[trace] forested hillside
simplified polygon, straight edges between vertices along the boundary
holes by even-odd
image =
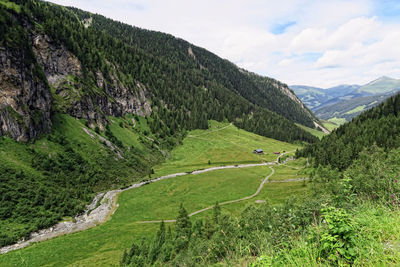
[[[200,69],[203,82],[207,88],[219,85],[233,92],[237,93],[252,103],[273,111],[292,121],[297,122],[310,127],[314,127],[312,122],[315,118],[288,87],[284,84],[276,80],[266,77],[259,76],[240,69],[229,61],[220,58],[208,51],[190,44],[184,40],[176,38],[171,35],[152,31],[148,31],[108,19],[100,15],[94,15],[74,8],[70,8],[83,20],[91,18],[91,27],[99,31],[105,31],[113,37],[121,39],[127,44],[137,47],[154,56],[165,61],[173,64],[176,69],[180,71],[185,70],[189,73]],[[232,112],[227,109],[226,113]],[[212,81],[218,84],[209,83]]]
[[[309,145],[303,150],[297,153],[298,156],[311,156],[315,157],[315,165],[329,165],[340,170],[347,168],[358,156],[361,151],[370,147],[375,144],[387,151],[400,147],[400,94],[397,94],[378,106],[363,113],[359,116],[355,118],[350,122],[343,125],[335,130],[329,135],[325,137],[317,144],[313,145]]]
[[[170,35],[143,30],[74,9],[69,9],[46,3],[28,1],[26,5],[32,13],[36,28],[62,44],[75,55],[82,64],[82,73],[75,85],[80,85],[84,95],[89,95],[95,106],[99,95],[109,95],[115,80],[130,90],[135,90],[142,85],[154,110],[152,114],[155,120],[152,130],[162,137],[169,137],[173,132],[185,129],[206,128],[208,119],[222,120],[225,118],[233,122],[239,122],[245,119],[254,120],[251,114],[255,112],[263,114],[265,124],[261,123],[255,128],[245,128],[271,137],[287,141],[301,140],[314,141],[313,137],[293,125],[288,119],[313,127],[314,116],[282,92],[280,87],[286,87],[271,79],[266,79],[262,86],[257,86],[251,75],[243,73],[231,63],[221,59],[205,50],[191,45]],[[91,24],[85,27],[82,21],[91,17]],[[66,110],[76,114],[74,107],[66,106]],[[99,106],[103,113],[108,111]]]

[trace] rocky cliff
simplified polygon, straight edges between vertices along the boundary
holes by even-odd
[[[40,133],[49,131],[51,124],[50,116],[51,114],[51,94],[45,78],[41,76],[41,71],[35,63],[25,61],[31,55],[27,55],[27,51],[22,49],[7,49],[0,46],[0,135],[7,135],[18,141],[26,141],[39,135]]]
[[[27,56],[25,50],[0,47],[0,135],[7,135],[18,141],[26,141],[37,136],[41,133],[50,131],[51,125],[51,111],[64,112],[78,118],[87,119],[92,128],[97,124],[102,128],[107,122],[107,116],[122,116],[129,113],[137,114],[142,116],[151,114],[148,90],[140,82],[135,82],[134,88],[127,87],[117,78],[117,67],[113,66],[111,73],[103,73],[99,71],[96,74],[97,80],[92,93],[85,92],[81,81],[82,71],[82,65],[76,56],[66,49],[64,45],[54,41],[46,34],[33,32],[29,35],[34,60],[28,65],[24,60]],[[106,75],[111,78],[107,81],[104,77]]]

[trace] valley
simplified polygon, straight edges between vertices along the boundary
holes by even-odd
[[[384,76],[363,85],[341,85],[325,89],[321,88],[297,85],[290,86],[300,98],[315,114],[319,119],[327,120],[340,125],[350,120],[365,111],[374,107],[383,102],[388,98],[396,94],[400,89],[400,80]]]
[[[40,0],[0,0],[0,266],[119,266],[123,267],[176,266],[400,266],[400,80],[381,75],[397,75],[395,44],[400,35],[396,27],[388,27],[378,14],[347,18],[347,23],[327,25],[314,10],[333,12],[325,2],[304,7],[305,11],[314,6],[312,16],[316,24],[302,21],[308,12],[290,12],[274,11],[275,6],[229,5],[213,15],[219,4],[211,8],[201,2],[179,3],[149,2],[143,5],[114,3],[105,10],[126,11],[130,15],[108,18],[99,14]],[[171,22],[190,30],[190,38],[209,50],[181,38],[182,32],[175,36],[158,30],[171,28]],[[299,84],[329,84],[341,80],[343,84],[325,89],[303,85],[288,86],[284,80]],[[162,22],[162,27],[139,28],[147,20]],[[349,81],[364,81],[382,76],[364,85],[345,84]],[[361,34],[342,35],[349,29],[362,29]],[[156,17],[140,16],[161,8]],[[354,44],[362,44],[354,58]],[[223,26],[215,24],[219,18],[223,19]],[[386,26],[378,35],[372,32]],[[197,16],[189,16],[194,9]]]
[[[151,236],[158,227],[157,223],[153,224],[141,224],[140,221],[149,221],[161,219],[167,220],[173,218],[180,203],[187,207],[189,213],[203,209],[218,202],[230,201],[253,195],[252,197],[239,202],[221,206],[224,212],[237,214],[247,206],[253,204],[255,200],[265,200],[275,206],[282,203],[291,196],[305,197],[308,188],[301,179],[308,176],[301,171],[304,162],[290,161],[283,165],[275,165],[277,156],[272,152],[295,151],[299,146],[266,138],[241,130],[230,124],[218,123],[211,120],[209,130],[192,130],[183,141],[183,145],[176,148],[171,152],[171,157],[164,163],[154,168],[155,172],[151,177],[158,177],[183,172],[191,172],[197,169],[206,169],[212,166],[224,166],[228,164],[235,168],[215,170],[197,174],[190,174],[167,179],[124,191],[119,194],[115,212],[108,221],[88,230],[54,238],[50,240],[35,244],[23,249],[9,252],[0,256],[0,266],[12,266],[26,262],[31,266],[42,266],[48,264],[56,264],[77,266],[116,265],[122,255],[123,249],[129,247],[132,240]],[[254,148],[263,147],[264,154],[258,155],[253,153]],[[201,218],[209,215],[211,211],[206,211],[192,217]],[[270,181],[261,186],[259,185],[268,176]],[[252,166],[243,165],[240,169],[241,164],[252,164]],[[258,188],[258,194],[254,195]],[[260,164],[269,164],[264,166]]]

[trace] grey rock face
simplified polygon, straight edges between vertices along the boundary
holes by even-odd
[[[89,121],[104,124],[106,119],[105,116],[122,116],[126,114],[132,113],[140,115],[149,115],[151,112],[151,106],[148,100],[148,94],[146,88],[138,82],[135,88],[127,88],[118,78],[116,74],[116,67],[109,63],[112,67],[113,71],[109,75],[113,81],[106,83],[103,72],[102,74],[99,70],[96,74],[97,81],[96,82],[97,87],[104,91],[105,94],[101,94],[88,96],[81,91],[81,84],[75,79],[81,76],[82,65],[78,58],[70,52],[62,45],[58,44],[45,35],[37,35],[33,37],[33,50],[39,63],[44,70],[50,85],[56,89],[55,93],[64,98],[68,98],[69,102],[66,106],[66,112],[75,117],[88,119]]]
[[[18,141],[25,141],[37,137],[40,133],[49,131],[51,126],[50,111],[51,113],[51,94],[48,86],[45,80],[39,79],[34,73],[39,71],[33,62],[28,65],[23,61],[27,56],[23,50],[16,49],[10,50],[0,47],[0,135],[7,135]]]
[[[37,64],[33,63],[29,66],[24,65],[24,51],[17,49],[12,50],[0,47],[0,136],[7,135],[18,141],[25,141],[37,137],[40,133],[49,131],[51,127],[51,113],[52,105],[60,112],[67,113],[74,117],[87,119],[90,125],[98,124],[101,128],[108,123],[106,116],[122,116],[126,114],[150,115],[152,111],[149,101],[149,94],[145,86],[137,82],[134,88],[127,88],[119,79],[117,73],[117,67],[109,63],[113,70],[106,75],[112,79],[105,80],[103,73],[99,71],[95,74],[97,79],[96,83],[98,94],[86,94],[81,83],[82,73],[82,65],[78,58],[61,44],[54,41],[48,36],[44,34],[35,34],[31,36],[32,50],[36,58]],[[45,77],[38,79],[38,71],[42,73],[43,69]],[[52,94],[53,90],[54,101],[52,102]]]

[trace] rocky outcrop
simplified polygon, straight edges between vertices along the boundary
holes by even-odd
[[[51,94],[45,78],[41,76],[41,71],[35,63],[26,60],[29,56],[27,51],[20,49],[7,49],[0,46],[0,136],[5,135],[9,136],[18,141],[26,141],[39,135],[40,133],[49,131],[51,126],[50,112],[51,110]]]
[[[63,45],[53,41],[47,35],[39,34],[32,37],[33,47],[33,51],[39,63],[43,69],[49,83],[54,89],[56,104],[60,111],[65,112],[75,117],[87,119],[93,127],[95,122],[102,128],[107,122],[106,116],[121,116],[132,113],[143,116],[151,114],[151,106],[148,100],[148,90],[141,84],[137,82],[135,88],[127,88],[119,79],[117,73],[117,67],[108,62],[111,70],[106,76],[110,77],[106,80],[103,73],[99,71],[95,74],[98,94],[86,94],[80,80],[82,73],[82,65],[78,58],[64,47]]]
[[[38,62],[42,67],[46,75],[46,77],[50,85],[56,88],[60,85],[61,82],[65,80],[68,75],[72,75],[77,76],[81,75],[81,71],[82,67],[80,62],[77,57],[70,52],[63,46],[54,42],[46,35],[39,34],[33,36],[32,39],[33,44],[32,48]]]
[[[35,137],[40,133],[49,131],[51,126],[51,113],[52,105],[60,112],[65,112],[77,118],[83,118],[88,120],[90,125],[98,124],[101,128],[107,123],[107,116],[122,116],[126,114],[137,114],[143,116],[151,114],[151,105],[149,101],[149,91],[141,84],[137,82],[133,88],[125,86],[117,76],[117,67],[110,63],[112,71],[106,75],[98,71],[96,75],[98,88],[94,88],[95,93],[87,93],[81,82],[82,78],[82,65],[78,58],[63,45],[54,41],[48,36],[44,34],[32,34],[31,41],[33,54],[36,59],[27,66],[24,60],[27,52],[19,49],[12,50],[0,47],[0,136],[7,135],[18,141],[26,141]],[[51,91],[49,85],[53,88]]]

